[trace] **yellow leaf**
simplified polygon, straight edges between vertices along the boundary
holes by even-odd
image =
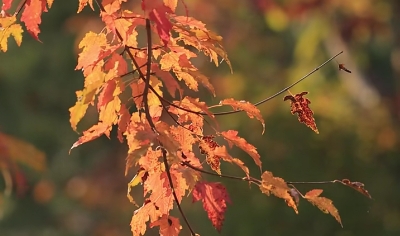
[[[22,41],[22,32],[23,32],[22,28],[20,24],[15,24],[16,20],[16,16],[10,16],[12,17],[8,17],[0,18],[0,49],[4,52],[6,52],[8,48],[8,39],[11,35],[15,38],[14,39],[18,46],[20,46]]]

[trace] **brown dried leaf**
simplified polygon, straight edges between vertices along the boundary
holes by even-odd
[[[260,186],[261,191],[264,193],[269,196],[271,193],[277,197],[284,199],[288,205],[288,206],[293,208],[297,215],[298,213],[297,205],[293,198],[290,194],[290,189],[282,178],[276,177],[274,177],[272,173],[268,171],[265,171],[262,175],[262,182]]]
[[[313,116],[313,111],[309,108],[310,100],[306,98],[303,98],[304,95],[308,94],[308,92],[303,92],[299,94],[294,95],[296,96],[289,95],[284,97],[284,101],[289,100],[291,101],[291,113],[293,114],[297,113],[299,122],[303,123],[308,127],[318,134],[319,132],[315,122],[315,120]]]
[[[339,213],[335,206],[333,204],[332,200],[329,199],[324,197],[319,197],[319,195],[324,191],[321,189],[313,189],[306,193],[304,197],[306,199],[314,205],[317,206],[320,210],[326,214],[331,214],[340,224],[343,227]]]
[[[340,181],[337,182],[343,183],[342,184],[350,187],[354,189],[362,194],[367,197],[371,199],[372,199],[372,197],[369,193],[364,187],[364,184],[360,182],[352,182],[348,179],[344,179]]]

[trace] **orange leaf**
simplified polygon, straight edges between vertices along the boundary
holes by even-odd
[[[240,148],[251,156],[256,164],[261,168],[261,164],[260,156],[257,151],[255,147],[247,142],[246,140],[238,136],[237,137],[238,132],[233,130],[230,130],[225,132],[221,132],[221,135],[225,138],[223,139],[227,140],[230,146],[234,145]]]
[[[348,186],[352,188],[371,199],[372,199],[372,197],[369,193],[364,187],[364,184],[360,182],[351,182],[351,181],[347,179],[343,179],[343,180],[337,182],[343,183],[341,184]]]
[[[20,46],[22,41],[22,33],[23,31],[21,25],[17,24],[15,24],[16,20],[16,15],[9,17],[0,18],[0,26],[2,30],[0,41],[0,49],[4,52],[6,52],[8,48],[8,38],[12,35],[14,39],[18,46]]]
[[[265,129],[265,124],[259,109],[254,105],[249,102],[245,101],[237,101],[231,98],[227,99],[220,101],[220,105],[229,105],[235,110],[241,110],[246,111],[247,115],[251,118],[255,118],[254,117],[262,123],[263,129],[262,133],[264,133]]]
[[[89,4],[93,11],[94,9],[93,4],[93,0],[79,0],[79,6],[77,12],[78,13],[80,13],[87,4]]]
[[[225,187],[220,183],[216,183],[198,182],[195,187],[193,191],[193,202],[201,200],[202,201],[204,210],[208,213],[208,217],[211,221],[213,225],[219,233],[221,231],[222,225],[225,217],[224,216],[227,207],[227,203],[232,203],[229,197]]]
[[[330,199],[323,197],[319,197],[319,195],[324,191],[321,189],[313,189],[306,193],[304,197],[310,202],[314,205],[318,207],[321,211],[327,214],[331,214],[340,224],[343,227],[340,216],[338,211]]]
[[[170,216],[164,214],[160,219],[150,224],[150,228],[154,227],[155,226],[159,226],[160,228],[159,232],[160,236],[178,236],[180,231],[182,228],[182,227],[179,222],[179,219],[174,217]]]
[[[112,127],[108,124],[107,124],[100,122],[98,124],[94,125],[90,128],[88,130],[84,131],[82,136],[74,143],[70,149],[70,151],[74,148],[82,144],[93,140],[99,137],[104,134],[108,137],[109,137],[110,131]]]
[[[177,90],[179,93],[181,98],[183,94],[183,90],[180,87],[177,81],[169,72],[162,70],[158,67],[158,64],[153,63],[152,66],[152,71],[154,71],[156,75],[164,84],[164,86],[172,97],[175,98],[176,92]]]
[[[213,154],[218,156],[223,160],[227,162],[233,163],[240,167],[245,173],[247,177],[251,177],[249,175],[249,170],[247,166],[239,159],[237,158],[233,158],[232,155],[231,157],[227,151],[225,146],[221,146],[223,147],[216,147],[214,151],[213,150]]]
[[[297,215],[298,213],[297,205],[290,193],[290,189],[282,178],[276,177],[274,177],[272,173],[268,171],[265,171],[262,175],[262,183],[260,186],[261,191],[269,196],[271,192],[273,194],[277,197],[284,199],[288,205],[288,206],[293,208]]]
[[[146,222],[150,220],[150,222],[155,222],[161,215],[154,203],[147,199],[141,208],[140,208],[136,210],[135,211],[130,223],[132,232],[135,236],[139,235],[144,235],[146,231]]]
[[[299,122],[304,123],[304,124],[318,134],[319,132],[316,125],[315,120],[313,116],[313,111],[309,108],[310,100],[306,98],[303,98],[304,95],[308,94],[308,92],[303,92],[299,94],[294,95],[296,96],[289,95],[284,97],[284,101],[289,100],[291,101],[291,113],[293,114],[297,113]]]
[[[83,38],[79,44],[79,48],[84,50],[79,54],[78,63],[75,69],[77,70],[82,69],[86,70],[86,68],[92,65],[93,65],[99,61],[105,56],[101,57],[100,56],[107,44],[106,34],[104,33],[97,34],[91,31],[87,33],[86,34],[84,38]]]
[[[198,108],[205,113],[215,122],[216,126],[218,126],[218,123],[213,113],[209,111],[209,110],[205,102],[200,102],[198,98],[195,99],[190,97],[186,97],[183,99],[188,101],[196,107]]]
[[[169,7],[172,11],[173,12],[175,12],[175,8],[176,10],[178,0],[163,0],[165,6]]]
[[[25,5],[24,10],[21,17],[21,21],[24,22],[27,29],[30,34],[37,40],[40,40],[38,39],[38,35],[40,32],[39,26],[41,23],[41,18],[42,12],[47,12],[46,1],[47,0],[28,0]],[[48,1],[49,5],[50,8],[52,1]]]

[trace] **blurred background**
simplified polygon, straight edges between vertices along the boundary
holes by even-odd
[[[216,88],[216,99],[205,92],[201,96],[211,104],[217,104],[222,98],[232,98],[256,102],[271,95],[292,83],[335,54],[343,50],[343,54],[291,90],[292,94],[307,91],[320,133],[316,134],[290,114],[290,104],[281,96],[260,106],[266,125],[266,132],[262,136],[260,123],[241,114],[219,117],[221,129],[235,129],[259,150],[263,163],[263,170],[268,170],[288,181],[320,181],[346,178],[364,183],[373,199],[371,200],[351,189],[341,185],[296,185],[303,193],[315,188],[324,188],[323,196],[332,199],[342,218],[343,228],[332,217],[321,212],[306,201],[300,201],[298,216],[280,199],[262,194],[258,188],[240,182],[204,176],[207,181],[221,181],[226,185],[233,203],[229,205],[221,235],[325,235],[346,236],[369,235],[400,235],[400,148],[399,144],[400,94],[400,2],[393,0],[296,0],[249,0],[243,1],[221,0],[184,0],[190,15],[206,23],[209,28],[221,35],[234,69],[233,75],[225,63],[217,69],[204,56],[195,62],[211,79]],[[0,178],[0,236],[39,235],[82,236],[131,235],[129,224],[135,207],[126,198],[126,185],[135,173],[124,176],[127,145],[103,137],[75,149],[68,155],[69,149],[79,136],[70,127],[68,109],[75,104],[75,91],[83,88],[83,75],[74,69],[77,61],[77,44],[88,30],[100,31],[103,25],[97,20],[98,13],[87,9],[77,16],[78,1],[56,1],[48,13],[44,13],[39,43],[26,34],[20,49],[12,42],[7,53],[0,54],[0,127],[2,145],[11,142],[19,156],[10,170]],[[189,198],[184,200],[183,207],[195,231],[201,235],[219,235],[212,227],[200,203],[195,203]],[[231,155],[240,158],[250,167],[253,176],[260,177],[259,170],[248,155],[234,148]],[[242,176],[241,170],[232,165],[222,165],[224,174]],[[94,109],[89,111],[80,129],[86,129],[85,123],[97,119]],[[18,173],[14,180],[13,191],[9,194],[9,178],[11,173]],[[339,72],[337,62],[345,65],[352,73]],[[33,145],[42,153],[23,143],[20,139]],[[134,1],[130,8],[138,8],[139,1]],[[185,225],[181,235],[190,235]],[[146,235],[157,235],[157,231],[152,229]],[[184,8],[180,6],[180,13],[185,14]],[[134,194],[140,195],[139,187]]]

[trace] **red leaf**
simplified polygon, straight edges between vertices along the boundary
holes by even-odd
[[[230,146],[234,145],[240,148],[251,156],[256,164],[261,168],[261,164],[260,156],[257,151],[255,147],[247,142],[246,140],[238,136],[237,137],[238,132],[233,130],[230,130],[225,132],[221,132],[222,136],[227,140]]]
[[[24,22],[27,29],[30,34],[37,40],[40,40],[38,39],[38,35],[40,32],[39,26],[41,23],[41,16],[42,12],[47,12],[46,4],[46,0],[27,0],[25,6],[24,10],[21,17],[21,21]]]
[[[212,223],[219,233],[220,232],[224,219],[224,215],[227,207],[227,203],[232,203],[225,188],[222,184],[218,183],[214,183],[198,182],[195,187],[193,191],[193,202],[201,200],[202,201],[204,210],[207,212],[208,216]]]
[[[319,132],[315,122],[315,120],[313,116],[313,111],[309,108],[310,100],[306,98],[303,98],[304,95],[308,94],[308,92],[303,92],[299,94],[294,95],[296,96],[289,95],[284,97],[284,101],[289,100],[290,100],[291,104],[291,113],[293,114],[297,113],[299,122],[303,123],[308,127],[318,134]]]
[[[306,193],[304,197],[310,202],[314,205],[318,207],[321,211],[327,214],[331,214],[340,224],[343,227],[340,216],[338,211],[330,199],[323,197],[319,197],[319,195],[324,191],[321,189],[313,189]]]
[[[2,10],[2,11],[6,11],[11,8],[12,2],[14,0],[3,0],[2,3],[3,1]]]
[[[179,219],[171,216],[165,215],[163,215],[160,219],[150,224],[150,226],[151,228],[155,226],[160,226],[160,231],[159,229],[160,236],[178,236],[180,231],[182,228],[182,227],[179,222]]]
[[[155,8],[149,13],[149,18],[156,23],[156,28],[159,35],[159,36],[165,45],[167,45],[170,40],[170,30],[172,29],[172,25],[168,19],[167,18],[166,13],[172,13],[171,9],[170,8],[165,6],[166,5],[162,5]]]

